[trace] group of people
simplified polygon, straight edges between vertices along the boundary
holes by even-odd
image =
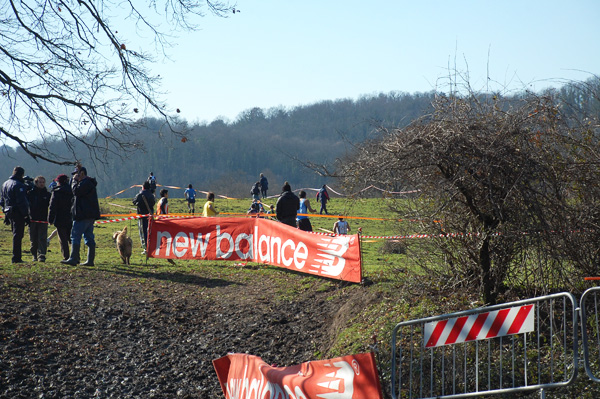
[[[168,203],[169,193],[168,189],[162,188],[159,192],[160,198],[156,202],[154,193],[156,189],[156,178],[151,171],[149,178],[143,183],[142,188],[132,201],[136,208],[138,215],[142,215],[138,220],[138,227],[141,245],[143,249],[142,254],[145,255],[147,251],[149,217],[154,214],[159,215],[169,215],[169,207]],[[214,206],[215,194],[211,192],[207,193],[207,200],[204,205],[202,215],[205,217],[216,216],[218,213]],[[191,183],[183,193],[188,204],[188,209],[190,213],[195,213],[195,205],[196,193]],[[154,210],[156,204],[156,212]]]
[[[309,217],[306,215],[310,212],[317,213],[312,207],[305,191],[302,189],[297,197],[292,191],[289,182],[285,182],[282,188],[282,192],[277,201],[276,208],[276,212],[277,220],[292,227],[296,227],[301,230],[306,231],[313,231]],[[321,203],[320,214],[328,214],[326,205],[330,198],[325,185],[323,185],[316,195],[317,201]],[[341,215],[334,225],[333,230],[335,234],[346,234],[350,231],[350,227],[347,221],[344,221]]]
[[[263,199],[267,197],[268,185],[268,180],[264,175],[263,173],[260,173],[259,180],[255,183],[254,184],[251,189],[251,195],[254,200],[260,201],[261,197]]]
[[[62,257],[61,263],[72,265],[80,264],[80,253],[82,236],[88,249],[86,262],[82,265],[92,266],[95,261],[96,247],[94,232],[94,222],[100,218],[100,210],[96,188],[97,184],[96,179],[88,176],[86,168],[78,164],[73,171],[70,178],[65,174],[58,175],[46,188],[46,178],[40,175],[32,179],[25,175],[25,169],[19,166],[15,167],[11,176],[2,186],[0,204],[4,213],[4,223],[11,226],[13,238],[12,243],[12,263],[22,263],[22,241],[24,237],[25,226],[29,225],[30,251],[34,261],[45,262],[50,238],[58,234]],[[307,231],[312,231],[310,219],[305,215],[309,212],[316,213],[306,196],[306,191],[300,191],[298,198],[292,191],[289,183],[285,182],[275,208],[272,204],[267,212],[260,200],[267,197],[268,181],[262,172],[252,191],[253,202],[247,214],[274,214],[279,222]],[[157,202],[154,194],[157,186],[155,175],[151,172],[149,178],[142,184],[142,189],[132,201],[137,208],[137,213],[143,216],[138,219],[140,240],[145,253],[147,249],[148,235],[148,219],[151,214],[164,215],[169,214],[168,203],[169,191],[164,188],[159,191],[160,196]],[[205,217],[215,216],[219,214],[214,205],[215,194],[209,191],[201,214]],[[190,213],[195,213],[196,192],[190,183],[184,193]],[[317,194],[317,201],[321,203],[320,213],[328,214],[326,206],[329,196],[325,184]],[[334,226],[334,233],[345,234],[351,229],[341,216]],[[48,237],[48,225],[52,225],[57,229]]]
[[[80,264],[80,248],[82,235],[88,248],[87,259],[83,265],[94,266],[96,245],[94,234],[94,223],[100,216],[100,209],[96,189],[97,181],[87,175],[87,169],[78,163],[70,177],[64,174],[58,175],[51,183],[48,190],[45,177],[40,175],[32,179],[25,175],[25,170],[20,166],[15,167],[10,178],[3,183],[0,198],[0,205],[4,214],[4,222],[12,227],[12,263],[22,263],[22,242],[26,225],[29,225],[30,251],[34,261],[45,262],[49,240],[55,233],[48,237],[48,225],[53,225],[59,239],[62,257],[61,263],[75,265]]]

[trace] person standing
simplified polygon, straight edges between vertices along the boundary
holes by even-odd
[[[30,251],[33,257],[33,261],[45,262],[47,249],[48,220],[48,209],[51,195],[45,186],[46,180],[43,176],[37,176],[34,180],[34,186],[27,194],[29,205],[29,215],[30,217],[29,232],[31,246]]]
[[[219,214],[214,207],[214,203],[215,197],[214,193],[210,192],[207,195],[207,200],[203,208],[203,216],[206,217],[210,217],[215,216]]]
[[[156,179],[153,173],[154,172],[150,172],[150,175],[147,180],[149,182],[150,186],[150,191],[153,196],[155,195],[156,187],[157,189],[157,184]]]
[[[323,214],[323,210],[328,216],[326,205],[330,198],[325,185],[324,184],[317,194],[317,199],[321,204],[320,212],[318,213]]]
[[[344,221],[342,216],[340,215],[338,219],[335,223],[333,227],[334,234],[347,235],[348,233],[351,229],[347,221]]]
[[[193,214],[194,212],[195,214],[195,201],[196,191],[192,188],[192,184],[189,184],[187,189],[184,192],[184,196],[187,201],[188,207],[189,212]]]
[[[80,247],[82,235],[88,248],[87,259],[83,266],[94,266],[96,247],[94,232],[94,228],[95,220],[100,219],[100,212],[98,198],[96,189],[97,183],[96,179],[88,176],[86,167],[79,166],[74,169],[71,187],[74,198],[71,209],[71,213],[73,220],[71,235],[72,248],[69,259],[60,262],[74,266],[80,263]]]
[[[259,183],[260,183],[262,199],[266,198],[267,196],[268,185],[268,181],[266,177],[265,177],[263,173],[260,173],[260,178]]]
[[[304,231],[313,231],[312,226],[310,220],[306,215],[309,210],[312,214],[317,212],[311,207],[309,200],[306,197],[306,193],[303,189],[299,194],[300,200],[299,198],[299,203],[298,214],[296,220],[297,224],[297,228]]]
[[[10,224],[13,236],[12,241],[12,263],[22,263],[22,241],[24,234],[25,225],[29,223],[28,211],[29,207],[24,180],[24,169],[16,165],[10,178],[3,183],[0,199],[0,205],[5,215],[5,224]]]
[[[297,227],[296,222],[297,211],[300,207],[300,203],[299,199],[296,195],[292,193],[290,185],[287,181],[282,188],[282,192],[276,203],[276,216],[279,221],[283,223],[293,227]]]
[[[251,191],[251,195],[253,199],[259,201],[260,199],[261,188],[260,181],[258,181],[252,186]]]
[[[145,255],[147,250],[148,234],[149,215],[153,214],[153,211],[155,203],[155,199],[150,190],[150,183],[146,181],[142,184],[142,189],[133,200],[133,204],[137,206],[137,211],[138,215],[146,215],[138,219],[138,225],[140,240],[143,248],[142,255]]]
[[[156,214],[159,215],[167,215],[168,213],[168,198],[169,194],[167,189],[161,189],[160,192],[160,197],[161,197],[157,204],[157,210]]]
[[[73,193],[68,183],[68,178],[66,174],[61,174],[55,179],[57,186],[52,189],[50,200],[48,218],[48,222],[54,225],[59,239],[63,260],[68,260],[70,252],[69,248],[69,244],[72,226],[72,220],[71,209],[73,197]]]

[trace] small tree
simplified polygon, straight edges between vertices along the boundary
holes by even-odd
[[[151,52],[144,51],[136,42],[140,38],[126,37],[109,19],[109,12],[119,12],[127,24],[135,25],[136,30],[151,34],[158,54],[169,46],[169,34],[178,29],[195,29],[195,18],[202,16],[205,9],[221,16],[236,9],[222,2],[182,0],[167,0],[160,4],[154,1],[124,2],[77,0],[52,1],[48,0],[6,0],[0,13],[0,142],[16,144],[33,157],[60,164],[73,163],[73,159],[62,159],[48,150],[46,143],[50,140],[62,140],[75,158],[75,142],[83,143],[92,156],[96,158],[108,152],[118,153],[140,146],[127,133],[126,127],[144,110],[152,110],[162,117],[168,127],[173,128],[171,115],[175,112],[162,103],[157,90],[160,78],[149,73],[147,66],[154,58]],[[155,22],[157,16],[166,18],[170,31],[162,32]],[[36,141],[27,138],[27,133],[36,135]]]
[[[373,184],[395,187],[400,183],[420,192],[420,197],[396,202],[396,209],[404,219],[420,220],[420,228],[439,237],[422,244],[415,261],[431,276],[462,286],[472,286],[479,289],[485,303],[496,303],[509,282],[511,286],[547,290],[557,282],[564,282],[576,274],[574,269],[566,267],[564,261],[570,258],[566,232],[582,226],[576,218],[588,217],[581,212],[583,199],[572,195],[579,186],[600,178],[600,166],[591,149],[597,144],[597,137],[572,117],[567,117],[557,98],[551,94],[540,96],[529,93],[511,98],[471,93],[465,96],[437,96],[433,104],[433,112],[403,129],[381,130],[381,137],[366,144],[339,165],[338,174],[344,176],[347,185],[363,186]],[[585,180],[575,181],[580,175],[572,171],[583,164],[586,168]]]

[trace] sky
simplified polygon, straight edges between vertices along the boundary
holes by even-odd
[[[515,91],[526,89],[541,90],[550,86],[558,87],[568,80],[585,80],[600,71],[600,0],[557,1],[551,0],[468,1],[464,0],[420,1],[391,0],[387,1],[238,0],[235,7],[241,11],[223,19],[209,14],[199,20],[200,30],[178,35],[176,47],[167,50],[170,59],[158,58],[151,71],[162,76],[168,107],[181,109],[181,116],[192,123],[209,123],[218,118],[233,121],[244,111],[257,106],[266,110],[276,107],[290,108],[326,100],[347,99],[395,91],[411,93],[435,90],[447,91],[449,79],[455,70],[477,90]]]

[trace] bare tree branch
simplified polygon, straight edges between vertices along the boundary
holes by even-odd
[[[160,115],[169,131],[180,135],[172,111],[161,101],[159,89],[160,78],[151,75],[147,67],[155,58],[149,53],[135,49],[135,38],[123,38],[112,22],[108,10],[118,10],[122,17],[132,20],[137,28],[153,37],[159,54],[166,55],[173,32],[198,28],[197,21],[206,11],[225,18],[235,7],[223,2],[180,0],[164,0],[161,4],[151,0],[144,2],[100,0],[95,2],[90,0],[4,0],[0,13],[0,138],[0,142],[17,144],[33,157],[60,164],[71,163],[77,158],[75,142],[84,144],[91,156],[99,160],[106,154],[122,154],[141,147],[128,133],[129,125],[144,118],[138,114],[140,109]],[[49,151],[46,144],[58,140],[62,141],[72,155],[63,160]],[[163,18],[168,24],[168,31],[161,30],[156,18]]]

